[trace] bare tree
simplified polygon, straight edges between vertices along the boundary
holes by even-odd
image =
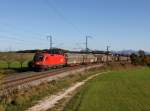
[[[3,52],[5,53],[1,53],[0,56],[1,54],[0,59],[6,62],[7,63],[7,67],[9,70],[10,66],[10,64],[11,64],[13,60],[14,62],[14,53],[10,52]]]
[[[20,68],[22,69],[23,68],[23,64],[26,60],[27,62],[27,58],[24,53],[21,53],[17,54],[17,60],[20,64]]]

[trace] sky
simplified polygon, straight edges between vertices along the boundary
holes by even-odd
[[[42,49],[49,48],[49,41],[47,38],[50,34],[53,38],[53,47],[62,48],[72,50],[79,50],[85,48],[85,37],[89,36],[92,37],[88,39],[88,46],[90,49],[105,50],[107,45],[109,45],[111,50],[125,50],[130,49],[137,50],[142,49],[146,51],[150,51],[149,42],[150,44],[150,0],[0,0],[0,51],[12,50],[35,49]]]

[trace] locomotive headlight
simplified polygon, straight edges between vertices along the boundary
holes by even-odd
[[[35,64],[39,65],[41,63],[38,62]]]
[[[61,59],[60,58],[60,62],[63,62],[65,60]]]

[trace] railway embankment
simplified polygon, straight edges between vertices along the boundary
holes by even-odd
[[[44,82],[47,82],[55,80],[60,79],[66,76],[71,75],[78,73],[84,72],[84,71],[99,67],[101,67],[104,65],[102,64],[91,64],[93,65],[89,64],[91,65],[84,65],[71,67],[67,67],[60,69],[58,69],[50,71],[43,72],[37,73],[31,73],[22,75],[18,75],[10,77],[8,77],[4,78],[1,85],[2,85],[1,90],[0,96],[1,95],[9,95],[13,92],[15,91],[13,90],[19,90],[30,89],[30,87],[37,86]]]
[[[14,90],[6,90],[4,95],[1,96],[0,107],[1,108],[0,111],[16,111],[21,110],[21,111],[34,104],[35,104],[35,102],[47,95],[50,95],[61,90],[75,82],[80,80],[83,79],[88,76],[89,73],[98,68],[102,68],[103,70],[102,65],[93,65],[89,67],[81,67],[81,66],[77,68],[77,70],[74,69],[74,68],[70,71],[66,72],[66,71],[60,74],[62,76],[58,76],[56,73],[57,76],[57,79],[55,79],[56,77],[55,75],[50,76],[44,76],[44,79],[42,76],[42,80],[37,79],[41,82],[39,83],[34,83],[34,85],[33,86],[28,84],[25,85],[27,85],[27,89],[26,87],[18,88]],[[49,80],[48,82],[46,79],[46,78]],[[33,82],[32,80],[31,82]],[[12,88],[11,86],[10,88]]]
[[[48,97],[59,92],[63,91],[67,88],[78,82],[80,82],[83,80],[84,80],[90,76],[95,74],[98,73],[109,70],[116,69],[114,70],[125,69],[132,68],[135,66],[129,65],[119,65],[115,64],[115,65],[104,66],[98,67],[94,67],[90,69],[86,70],[80,72],[70,73],[66,76],[60,77],[57,78],[59,79],[48,81],[42,82],[37,86],[31,86],[27,89],[23,90],[14,90],[14,92],[8,95],[1,97],[0,108],[1,111],[22,111],[36,104],[40,100],[43,98],[48,96]]]
[[[50,96],[43,99],[44,100],[39,101],[39,103],[32,107],[26,110],[27,111],[45,111],[54,107],[56,103],[57,104],[60,100],[64,99],[69,96],[73,93],[76,91],[74,90],[76,90],[87,82],[87,81],[92,79],[97,76],[102,74],[106,74],[110,72],[108,71],[104,72],[98,73],[97,74],[91,75],[87,78],[79,82],[74,83],[73,85],[68,88],[67,88],[63,91],[56,93],[58,94],[52,95]]]

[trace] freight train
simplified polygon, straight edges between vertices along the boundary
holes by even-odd
[[[125,56],[115,56],[111,54],[102,54],[86,53],[65,52],[61,49],[51,49],[45,52],[37,52],[34,57],[33,59],[32,66],[34,69],[39,70],[46,70],[50,68],[58,67],[71,66],[82,64],[88,64],[97,63],[101,63],[117,61],[129,61],[129,57]]]

